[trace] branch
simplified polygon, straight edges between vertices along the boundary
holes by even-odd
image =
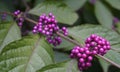
[[[120,68],[120,65],[116,63],[105,57],[98,54],[97,56],[101,58],[115,66],[119,68]]]
[[[74,40],[70,39],[70,38],[65,36],[62,34],[58,32],[56,32],[56,34],[70,42],[81,47],[82,47],[84,46],[80,45],[80,43]]]
[[[25,12],[28,12],[30,9],[29,5],[27,4],[26,0],[22,0],[23,3],[26,8]]]
[[[79,44],[80,43],[76,41],[71,39],[72,38],[67,37],[62,34],[58,32],[56,32],[56,34],[70,42],[81,47],[83,46]],[[98,54],[97,56],[101,58],[115,66],[119,68],[120,68],[120,65],[119,65],[105,57]],[[24,19],[35,24],[37,24],[39,23],[35,21],[24,16],[22,16]],[[0,13],[4,13],[9,14],[15,16],[11,13],[5,12],[0,12]]]

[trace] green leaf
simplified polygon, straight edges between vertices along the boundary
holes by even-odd
[[[110,67],[110,64],[102,59],[100,58],[99,57],[99,61],[102,67],[104,72],[108,72],[108,68]]]
[[[115,52],[117,51],[109,50],[111,51],[107,52],[108,53],[104,55],[105,57],[117,64],[120,65],[120,53]],[[104,67],[103,70],[104,68],[104,72],[107,72],[108,68],[109,66],[110,68],[110,63],[107,62],[102,60],[102,59],[98,57],[102,66]]]
[[[88,0],[63,0],[68,6],[75,10],[77,10],[81,8],[87,1]]]
[[[113,7],[119,10],[120,10],[120,0],[106,0],[106,2],[107,2]]]
[[[71,25],[78,19],[78,17],[77,13],[76,13],[67,6],[67,5],[60,1],[45,1],[41,3],[36,6],[36,7],[29,11],[29,13],[39,16],[44,13],[48,14],[48,13],[52,12],[55,16],[58,21],[58,22]]]
[[[65,61],[70,59],[69,55],[67,53],[57,52],[59,51],[54,51],[54,56],[56,64],[58,62],[60,62]]]
[[[117,51],[109,50],[111,51],[107,52],[108,53],[104,56],[111,60],[117,64],[119,64],[120,66],[120,53],[115,52]]]
[[[4,22],[0,23],[0,50],[1,52],[2,48],[11,42],[12,42],[21,38],[21,34],[19,29],[16,23],[12,21],[13,22]]]
[[[9,11],[9,10],[5,4],[4,2],[0,1],[0,11]]]
[[[41,38],[37,35],[33,36],[24,37],[23,39],[16,41],[13,42],[8,45],[4,48],[0,54],[0,71],[3,72],[37,72],[35,71],[41,68],[46,65],[52,64],[54,62],[53,57],[53,53],[52,49],[49,44],[46,43],[44,38]]]
[[[106,27],[110,29],[112,28],[113,18],[113,17],[111,13],[107,7],[102,4],[99,0],[97,0],[96,4],[95,5],[95,13],[98,20],[100,24],[101,24]]]
[[[64,49],[63,50],[67,51],[73,48],[74,46],[74,44],[62,38],[62,43],[54,48],[60,49]]]
[[[75,60],[70,60],[70,61],[59,63],[46,66],[36,72],[80,72],[78,69],[77,65],[77,61]]]
[[[43,2],[44,1],[46,0],[35,0],[35,5],[34,3],[35,6]]]
[[[120,22],[119,22],[115,24],[116,27],[115,28],[120,34]]]
[[[9,12],[10,12],[9,9],[4,2],[0,1],[0,12],[6,12],[4,11]],[[6,21],[12,21],[14,19],[9,15],[6,16]],[[3,14],[0,14],[0,23],[2,22],[2,18],[1,17]]]

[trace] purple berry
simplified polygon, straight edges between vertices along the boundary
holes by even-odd
[[[92,56],[88,56],[88,60],[91,61],[93,60],[93,57]]]
[[[86,65],[87,67],[91,67],[89,66],[93,65],[89,62],[87,62]]]
[[[84,61],[84,58],[80,58],[79,61],[81,63],[85,62]]]
[[[88,56],[84,53],[83,55],[82,53],[82,57],[85,58]]]

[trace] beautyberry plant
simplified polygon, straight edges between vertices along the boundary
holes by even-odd
[[[119,26],[120,20],[119,21],[120,17],[119,15],[120,11],[120,1],[118,0],[63,0],[28,0],[11,0],[13,1],[5,0],[0,0],[0,72],[119,72],[120,70],[120,24]]]

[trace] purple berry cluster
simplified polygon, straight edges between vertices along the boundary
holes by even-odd
[[[19,17],[20,13],[21,14],[20,10],[18,10],[14,12],[14,15],[17,16],[17,20],[16,18],[18,25],[19,26],[21,27],[22,26],[24,21],[23,17]]]
[[[95,34],[93,34],[85,40],[85,47],[81,48],[83,47],[75,46],[72,50],[70,56],[72,58],[77,58],[78,62],[78,66],[80,70],[82,70],[86,69],[92,65],[91,63],[93,59],[93,55],[94,56],[97,54],[103,55],[106,54],[107,51],[110,50],[111,46],[110,48],[110,44],[109,41],[108,41],[105,39]]]
[[[39,18],[39,21],[37,25],[35,25],[33,29],[33,33],[40,33],[46,36],[46,38],[49,43],[54,45],[54,46],[58,45],[62,42],[61,37],[60,38],[57,34],[56,36],[56,32],[59,32],[57,31],[62,32],[66,37],[68,34],[68,29],[67,31],[66,27],[62,27],[62,28],[61,30],[57,24],[57,22],[54,15],[51,13],[49,13],[48,16],[46,14],[42,14]]]
[[[92,54],[89,50],[89,48],[85,47],[86,48],[82,48],[78,46],[75,46],[71,52],[71,53],[70,57],[73,58],[77,58],[78,62],[78,67],[81,71],[82,70],[86,69],[92,65],[92,63],[91,63],[93,59],[93,55]]]
[[[107,51],[110,50],[111,47],[110,46],[109,40],[108,42],[106,39],[99,36],[95,34],[92,34],[91,36],[87,38],[85,42],[87,48],[88,47],[90,49],[93,54],[98,54],[102,55],[106,54]]]

